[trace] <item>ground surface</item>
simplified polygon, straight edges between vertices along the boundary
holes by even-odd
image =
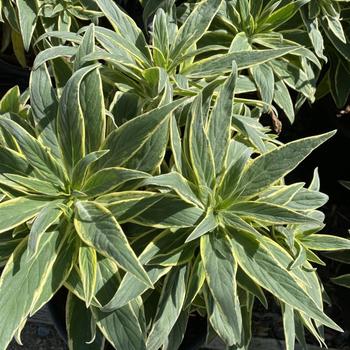
[[[61,340],[56,331],[52,326],[46,324],[32,323],[28,323],[22,333],[22,338],[23,346],[18,345],[17,343],[13,341],[8,349],[9,350],[68,350]],[[250,350],[284,350],[284,345],[283,341],[265,338],[258,338],[260,337],[254,339]],[[215,341],[207,347],[202,350],[222,350],[224,348],[220,342]],[[316,350],[321,349],[318,347],[310,346],[309,350]],[[336,350],[331,348],[327,350]],[[350,348],[341,348],[345,350]],[[300,349],[298,346],[296,350]]]
[[[7,350],[68,350],[53,326],[48,312],[44,309],[37,314],[34,318],[27,323],[22,333],[21,339],[24,346],[22,346],[13,341]],[[254,339],[249,350],[284,350],[283,335],[283,326],[278,312],[262,312],[258,309],[254,314],[253,323],[253,327]],[[350,336],[348,331],[341,334],[328,331],[326,334],[327,343],[331,346],[328,350],[350,350]],[[202,350],[221,350],[225,347],[218,341],[214,341],[207,347]],[[316,350],[321,349],[317,346],[310,346],[308,350]],[[312,337],[308,341],[312,342]],[[298,346],[296,350],[300,349]]]
[[[67,350],[64,344],[58,335],[55,329],[51,326],[46,324],[32,323],[28,322],[23,331],[21,339],[24,346],[21,346],[14,341],[11,344],[7,350]]]

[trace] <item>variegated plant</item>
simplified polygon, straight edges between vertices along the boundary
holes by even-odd
[[[110,22],[114,30],[96,26],[95,33],[97,47],[96,51],[86,56],[85,60],[103,60],[109,63],[102,72],[105,82],[119,91],[114,96],[114,104],[133,104],[138,106],[137,111],[155,108],[159,103],[169,80],[176,96],[194,96],[213,79],[229,74],[231,61],[235,60],[240,71],[240,75],[237,84],[237,99],[241,99],[246,105],[258,107],[259,114],[270,113],[275,121],[279,107],[292,123],[296,112],[307,98],[311,102],[331,92],[339,107],[344,105],[349,94],[348,87],[339,79],[340,75],[348,74],[347,49],[346,35],[342,26],[346,25],[346,19],[341,21],[341,13],[346,14],[346,6],[334,6],[333,17],[327,16],[329,25],[323,24],[324,32],[330,25],[332,36],[337,28],[340,43],[337,50],[322,52],[326,35],[318,29],[318,20],[326,21],[323,8],[324,4],[318,4],[319,11],[312,10],[316,5],[308,0],[301,0],[289,2],[274,1],[270,2],[243,0],[206,0],[187,3],[177,8],[175,1],[154,2],[150,1],[144,2],[144,14],[145,28],[139,28],[133,19],[111,0],[99,0],[97,3],[101,11]],[[56,40],[57,37],[72,42],[74,46],[54,47],[42,53],[36,64],[60,55],[73,56],[82,36],[71,33],[51,32],[41,38]],[[329,56],[331,64],[331,73],[326,75],[321,84],[317,85],[326,58],[325,53]],[[298,98],[291,98],[290,89],[299,93]],[[149,35],[145,34],[149,20],[151,23]],[[308,5],[312,14],[308,17]]]
[[[327,140],[333,133],[307,138],[278,147],[268,143],[270,150],[257,157],[252,158],[253,148],[245,146],[246,140],[238,135],[240,116],[233,113],[233,95],[237,74],[236,67],[221,89],[212,110],[210,106],[211,94],[204,90],[194,101],[190,110],[182,140],[174,118],[171,125],[171,146],[173,157],[169,166],[173,171],[143,180],[143,185],[159,188],[164,197],[157,203],[153,203],[154,193],[135,191],[126,198],[117,194],[103,196],[98,199],[118,220],[133,222],[132,228],[144,233],[133,243],[141,253],[140,260],[145,266],[153,284],[162,284],[162,290],[151,328],[146,341],[146,348],[151,350],[177,348],[184,334],[189,314],[196,312],[207,317],[214,332],[232,349],[248,349],[251,337],[252,308],[256,298],[267,307],[266,297],[263,290],[270,292],[280,303],[284,320],[287,349],[294,349],[295,339],[304,342],[303,325],[323,344],[324,340],[319,327],[323,325],[339,330],[341,329],[323,313],[322,285],[311,263],[323,263],[313,251],[350,249],[350,240],[317,233],[323,226],[323,214],[315,209],[327,202],[327,196],[319,192],[317,172],[309,188],[305,188],[303,182],[285,186],[282,178],[294,168],[315,148]],[[150,296],[146,286],[128,272],[123,278],[116,294],[103,308],[107,313],[116,310],[143,294],[146,309],[152,308],[154,301]],[[194,207],[181,210],[168,204],[177,196]],[[152,227],[158,231],[150,232],[147,227]],[[149,208],[144,209],[140,202]]]
[[[279,305],[283,316],[287,350],[294,350],[295,338],[304,345],[304,328],[308,329],[322,345],[324,341],[322,326],[340,329],[323,311],[323,288],[313,264],[323,264],[315,251],[350,249],[350,240],[318,233],[323,227],[323,214],[318,210],[328,199],[320,192],[317,171],[309,187],[303,183],[285,184],[284,177],[316,148],[332,136],[333,132],[299,140],[283,145],[257,121],[268,101],[263,96],[265,89],[246,75],[269,61],[301,56],[296,51],[310,52],[295,45],[279,48],[238,50],[227,52],[224,45],[198,45],[221,18],[217,17],[221,6],[232,1],[204,0],[195,5],[191,14],[175,14],[172,0],[157,3],[151,0],[142,2],[145,7],[144,20],[154,13],[150,46],[140,28],[112,0],[96,0],[98,6],[115,30],[90,25],[79,33],[51,32],[41,38],[58,38],[69,41],[71,45],[52,47],[38,54],[31,76],[29,92],[21,94],[15,86],[0,100],[0,262],[4,267],[0,280],[0,350],[5,350],[13,337],[20,341],[20,335],[28,317],[41,308],[61,288],[67,288],[66,318],[69,350],[103,349],[108,341],[115,349],[142,350],[177,350],[181,344],[190,315],[196,313],[208,319],[209,337],[218,335],[230,349],[248,350],[251,337],[252,308],[257,299],[267,308],[266,292],[272,294]],[[281,7],[293,13],[306,1],[296,1],[292,7]],[[255,93],[258,88],[262,102]]]
[[[14,53],[19,63],[24,67],[31,63],[26,60],[26,53],[33,45],[36,39],[43,33],[47,31],[57,30],[62,31],[77,31],[83,25],[80,23],[89,23],[98,19],[101,15],[94,1],[88,0],[11,0],[0,0],[0,22],[2,22],[2,37],[1,52],[5,51],[10,44],[12,43]]]
[[[14,335],[19,340],[21,331],[29,315],[41,308],[68,279],[73,281],[76,275],[82,283],[83,299],[86,305],[82,307],[74,294],[80,296],[78,288],[72,288],[73,293],[68,299],[67,319],[71,348],[76,348],[76,343],[90,331],[92,313],[100,331],[85,342],[95,338],[91,346],[95,348],[103,346],[101,331],[116,348],[120,348],[132,331],[137,343],[143,343],[143,334],[138,319],[138,310],[143,309],[138,300],[111,314],[100,313],[99,305],[106,302],[104,294],[110,283],[115,279],[111,286],[113,295],[122,271],[132,272],[149,287],[154,286],[130,245],[129,241],[119,223],[107,209],[95,199],[106,193],[124,193],[137,187],[140,181],[148,177],[159,165],[164,155],[167,142],[167,127],[170,113],[185,101],[179,100],[138,117],[118,129],[107,126],[99,65],[83,66],[76,59],[74,72],[58,96],[52,85],[47,67],[43,65],[31,74],[30,95],[19,96],[18,89],[14,88],[5,95],[0,104],[0,144],[0,186],[2,194],[0,208],[1,263],[5,265],[0,282],[1,325],[0,348],[5,350]],[[84,51],[90,45],[88,32],[79,50]],[[115,327],[119,321],[118,334],[111,334],[110,327]],[[118,320],[121,314],[128,313],[128,320]],[[81,317],[86,327],[75,321],[75,317]],[[108,317],[114,318],[115,322],[105,325]],[[149,155],[149,146],[156,147]],[[30,96],[30,106],[24,105]],[[190,206],[184,202],[181,208]],[[78,325],[81,331],[76,334]]]
[[[302,324],[323,344],[324,340],[319,328],[322,324],[338,330],[341,329],[323,313],[322,286],[310,262],[320,262],[313,250],[327,250],[350,249],[350,241],[332,236],[315,234],[323,227],[323,215],[315,209],[327,202],[327,197],[318,191],[318,179],[316,175],[309,188],[305,188],[303,183],[288,185],[283,184],[283,177],[294,168],[315,148],[327,140],[333,133],[307,138],[279,147],[270,144],[270,151],[252,159],[252,149],[244,144],[246,140],[235,137],[240,124],[240,116],[233,114],[233,92],[238,74],[235,69],[221,89],[213,108],[209,109],[211,95],[204,92],[198,95],[190,110],[181,145],[179,131],[174,120],[171,127],[172,172],[145,179],[143,184],[166,189],[204,212],[201,218],[193,225],[193,217],[188,215],[182,217],[156,212],[151,208],[132,218],[133,223],[165,230],[151,240],[139,259],[149,266],[149,273],[154,284],[166,273],[155,318],[146,343],[148,349],[168,348],[170,339],[183,336],[180,330],[185,330],[188,314],[195,311],[207,316],[213,331],[232,349],[248,349],[251,337],[251,325],[252,309],[255,298],[268,307],[263,290],[270,292],[280,302],[284,320],[287,349],[294,349],[295,338],[305,342]],[[110,311],[117,309],[145,291],[145,287],[130,274],[126,274],[115,296],[103,309]],[[127,209],[126,202],[113,196],[107,197],[102,202],[116,217]],[[135,194],[135,200],[143,194]]]
[[[85,57],[86,61],[102,60],[108,63],[102,72],[104,81],[119,90],[114,98],[117,104],[120,98],[124,103],[137,104],[142,108],[150,109],[156,107],[166,87],[166,83],[170,80],[174,96],[194,96],[213,79],[221,78],[230,72],[232,59],[236,61],[238,68],[242,74],[239,79],[237,90],[243,95],[257,90],[254,84],[248,78],[243,71],[248,68],[254,67],[302,48],[295,45],[285,45],[281,47],[268,47],[262,50],[252,50],[246,47],[228,52],[227,48],[213,40],[198,48],[197,44],[206,33],[214,17],[224,2],[223,0],[206,0],[199,2],[181,26],[177,26],[176,9],[172,7],[166,13],[162,8],[158,9],[154,16],[149,40],[131,18],[111,0],[97,0],[100,9],[110,22],[114,30],[95,26],[96,50]],[[41,52],[36,61],[35,66],[45,61],[61,55],[72,57],[78,48],[73,44],[81,41],[81,36],[70,33],[51,32],[41,38],[62,38],[72,42],[73,46],[55,46],[45,51]],[[266,102],[258,99],[244,98],[241,102],[262,108],[269,106]]]
[[[342,1],[331,0],[327,1],[321,1],[311,0],[307,6],[301,10],[301,16],[315,52],[322,59],[329,62],[329,69],[320,86],[318,94],[319,97],[331,92],[333,98],[339,108],[343,108],[349,98],[350,90],[348,84],[343,84],[344,79],[347,80],[350,76],[350,41],[349,34],[350,18],[349,14],[350,8],[348,0]]]
[[[229,52],[269,49],[281,49],[295,46],[295,50],[279,58],[274,59],[261,65],[250,68],[248,77],[256,87],[262,100],[265,104],[263,111],[268,112],[272,110],[272,103],[281,108],[290,121],[294,122],[294,106],[288,88],[292,89],[300,93],[303,97],[301,101],[307,98],[312,102],[315,98],[316,84],[318,73],[321,68],[321,63],[315,54],[308,47],[308,43],[300,40],[299,29],[292,20],[292,25],[288,24],[291,20],[310,0],[302,0],[285,2],[277,1],[266,2],[259,0],[232,0],[224,2],[210,30],[203,39],[203,43],[214,41],[227,47]]]

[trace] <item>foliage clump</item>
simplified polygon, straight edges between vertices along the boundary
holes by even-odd
[[[311,183],[285,183],[285,177],[315,149],[332,137],[333,132],[282,144],[273,132],[258,121],[263,114],[286,115],[293,123],[296,107],[331,91],[339,105],[345,104],[349,88],[338,84],[340,74],[349,73],[346,30],[347,6],[339,2],[291,1],[209,0],[184,2],[144,0],[143,29],[113,0],[48,3],[37,13],[23,1],[0,3],[4,14],[13,8],[26,50],[32,44],[37,51],[28,91],[21,94],[15,86],[0,100],[0,261],[4,268],[0,281],[0,348],[5,350],[13,337],[20,341],[20,333],[27,319],[48,302],[61,287],[67,289],[66,318],[69,349],[103,349],[107,341],[116,349],[140,350],[179,349],[191,314],[196,313],[208,319],[208,339],[218,335],[230,349],[249,349],[253,305],[257,302],[268,308],[266,293],[272,295],[282,310],[287,350],[294,349],[296,339],[305,345],[304,328],[324,345],[323,326],[341,330],[323,311],[324,289],[314,266],[324,264],[316,252],[350,249],[350,240],[322,233],[324,216],[320,209],[329,198],[320,191],[320,180],[316,169]],[[60,19],[68,14],[72,25],[60,27]],[[101,22],[80,27],[81,21],[98,18]],[[59,21],[48,28],[46,15]],[[324,69],[326,60],[331,60],[329,73]],[[11,25],[9,16],[3,18]]]

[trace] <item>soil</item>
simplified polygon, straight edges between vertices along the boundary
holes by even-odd
[[[22,333],[21,339],[24,346],[22,346],[13,341],[8,348],[8,350],[67,350],[67,348],[61,339],[58,335],[54,327],[46,324],[41,324],[28,322],[24,329]]]

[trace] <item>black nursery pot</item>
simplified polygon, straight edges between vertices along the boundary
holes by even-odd
[[[0,74],[1,78],[0,85],[0,96],[6,93],[6,91],[13,87],[13,86],[18,85],[21,91],[24,91],[29,85],[30,70],[29,70],[7,62],[0,58]]]
[[[189,319],[185,336],[179,350],[197,350],[201,348],[204,344],[206,339],[207,327],[207,323],[206,319],[198,315],[193,315]],[[67,289],[61,288],[47,304],[54,326],[60,336],[65,343],[67,343],[67,335],[65,317],[65,308],[67,296]],[[114,349],[111,345],[107,343],[104,350],[112,350]]]

